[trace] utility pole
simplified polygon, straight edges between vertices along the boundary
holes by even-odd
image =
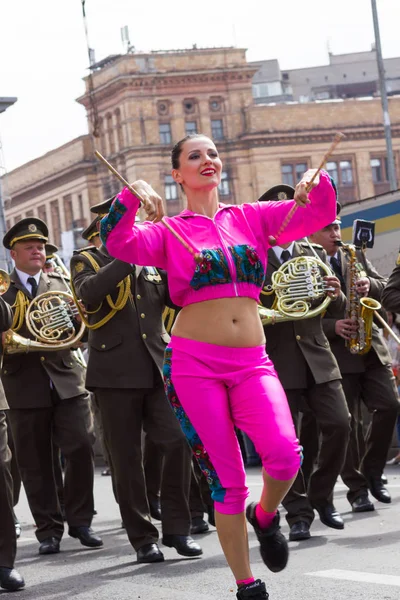
[[[395,163],[392,143],[390,118],[388,106],[388,101],[385,78],[385,72],[382,54],[377,6],[376,0],[371,0],[373,19],[375,38],[375,44],[377,56],[377,60],[379,79],[382,106],[387,155],[388,179],[389,177],[390,190],[393,191],[398,189]]]
[[[2,191],[2,178],[4,174],[1,171],[1,161],[0,164],[0,269],[5,271],[10,272],[12,268],[12,263],[9,255],[2,243],[2,240],[6,232],[5,208],[4,199]],[[0,113],[4,112],[8,108],[14,104],[18,100],[14,97],[0,97]],[[1,155],[1,142],[0,140],[0,157]]]

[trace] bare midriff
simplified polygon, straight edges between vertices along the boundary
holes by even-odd
[[[243,348],[257,346],[265,344],[264,332],[258,312],[256,300],[244,297],[234,297],[209,300],[188,305],[181,310],[172,329],[172,335],[197,341],[223,346]]]

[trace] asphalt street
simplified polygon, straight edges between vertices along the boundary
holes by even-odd
[[[112,495],[110,478],[101,476],[97,470],[95,481],[96,515],[92,527],[103,536],[104,548],[95,550],[85,548],[65,533],[59,555],[39,557],[32,519],[24,493],[16,510],[22,525],[22,534],[18,545],[17,568],[26,579],[26,589],[18,594],[24,599],[57,600],[73,599],[80,600],[227,600],[235,598],[235,585],[220,548],[216,531],[211,527],[210,532],[196,537],[203,547],[204,557],[192,560],[179,557],[173,549],[162,547],[166,559],[164,563],[152,565],[137,565],[135,554],[122,528],[119,512]],[[261,561],[254,532],[250,531],[251,558],[255,576],[265,580],[271,600],[400,600],[399,558],[400,554],[400,466],[393,466],[386,469],[393,500],[391,506],[375,502],[376,512],[356,515],[352,513],[346,498],[346,487],[340,482],[336,487],[335,504],[345,520],[345,528],[342,532],[330,529],[321,524],[317,515],[312,528],[312,539],[302,542],[290,543],[291,553],[288,567],[280,574],[271,574]],[[259,468],[248,469],[248,480],[252,499],[258,499],[261,489],[261,476]],[[282,519],[284,533],[288,533],[286,521]]]

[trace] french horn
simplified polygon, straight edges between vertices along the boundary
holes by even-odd
[[[265,295],[275,294],[275,299],[271,309],[259,305],[258,310],[263,325],[272,325],[277,323],[312,318],[324,312],[332,300],[328,293],[334,290],[324,281],[324,276],[332,276],[332,272],[329,266],[317,257],[313,256],[300,256],[291,259],[281,265],[278,270],[273,273],[271,280],[271,285],[267,286],[261,293]]]

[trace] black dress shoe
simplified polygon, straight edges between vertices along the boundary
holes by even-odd
[[[329,504],[321,507],[315,507],[319,515],[321,522],[325,525],[332,528],[337,529],[344,529],[344,523],[342,517],[336,509],[333,504]]]
[[[190,531],[191,535],[200,534],[209,531],[209,526],[207,522],[200,516],[192,518]]]
[[[59,553],[60,549],[60,541],[59,539],[54,537],[49,537],[51,538],[47,538],[40,543],[39,550],[39,555],[54,554]]]
[[[137,550],[137,563],[155,563],[164,561],[164,556],[156,543],[151,543],[143,546]]]
[[[278,572],[284,569],[287,565],[289,554],[289,549],[287,541],[280,530],[280,516],[278,510],[270,526],[266,529],[261,529],[257,521],[255,511],[257,503],[253,502],[247,506],[246,513],[247,520],[253,527],[260,545],[260,553],[263,561],[272,572]]]
[[[98,548],[103,546],[103,542],[101,538],[94,533],[91,527],[81,526],[79,527],[69,527],[69,534],[71,537],[79,539],[82,545],[93,548]]]
[[[382,474],[381,478],[381,482],[385,485],[389,484],[388,483],[388,479],[386,475],[384,474]],[[394,463],[397,464],[399,463]]]
[[[203,550],[190,536],[182,535],[163,535],[162,542],[165,546],[175,548],[179,555],[190,557],[194,557],[199,556],[203,554]]]
[[[351,501],[352,511],[356,513],[363,512],[368,512],[376,510],[373,504],[369,499],[367,494],[363,494],[358,497],[352,502]]]
[[[111,476],[111,469],[108,467],[104,469],[101,473],[102,476]]]
[[[388,491],[382,482],[381,478],[368,478],[368,482],[370,491],[373,496],[379,501],[383,503],[391,503],[391,497]]]
[[[151,517],[156,520],[161,520],[161,509],[160,500],[159,500],[155,502],[149,502],[149,506],[150,512]]]
[[[16,591],[25,587],[25,582],[23,578],[16,569],[12,568],[0,567],[0,587],[6,590],[11,591]]]
[[[309,539],[311,537],[310,530],[310,526],[307,522],[303,521],[299,521],[295,523],[290,527],[289,540],[292,541],[296,541]]]
[[[269,600],[269,595],[266,590],[265,584],[258,579],[252,583],[247,585],[241,586],[238,590],[236,597],[239,600]]]

